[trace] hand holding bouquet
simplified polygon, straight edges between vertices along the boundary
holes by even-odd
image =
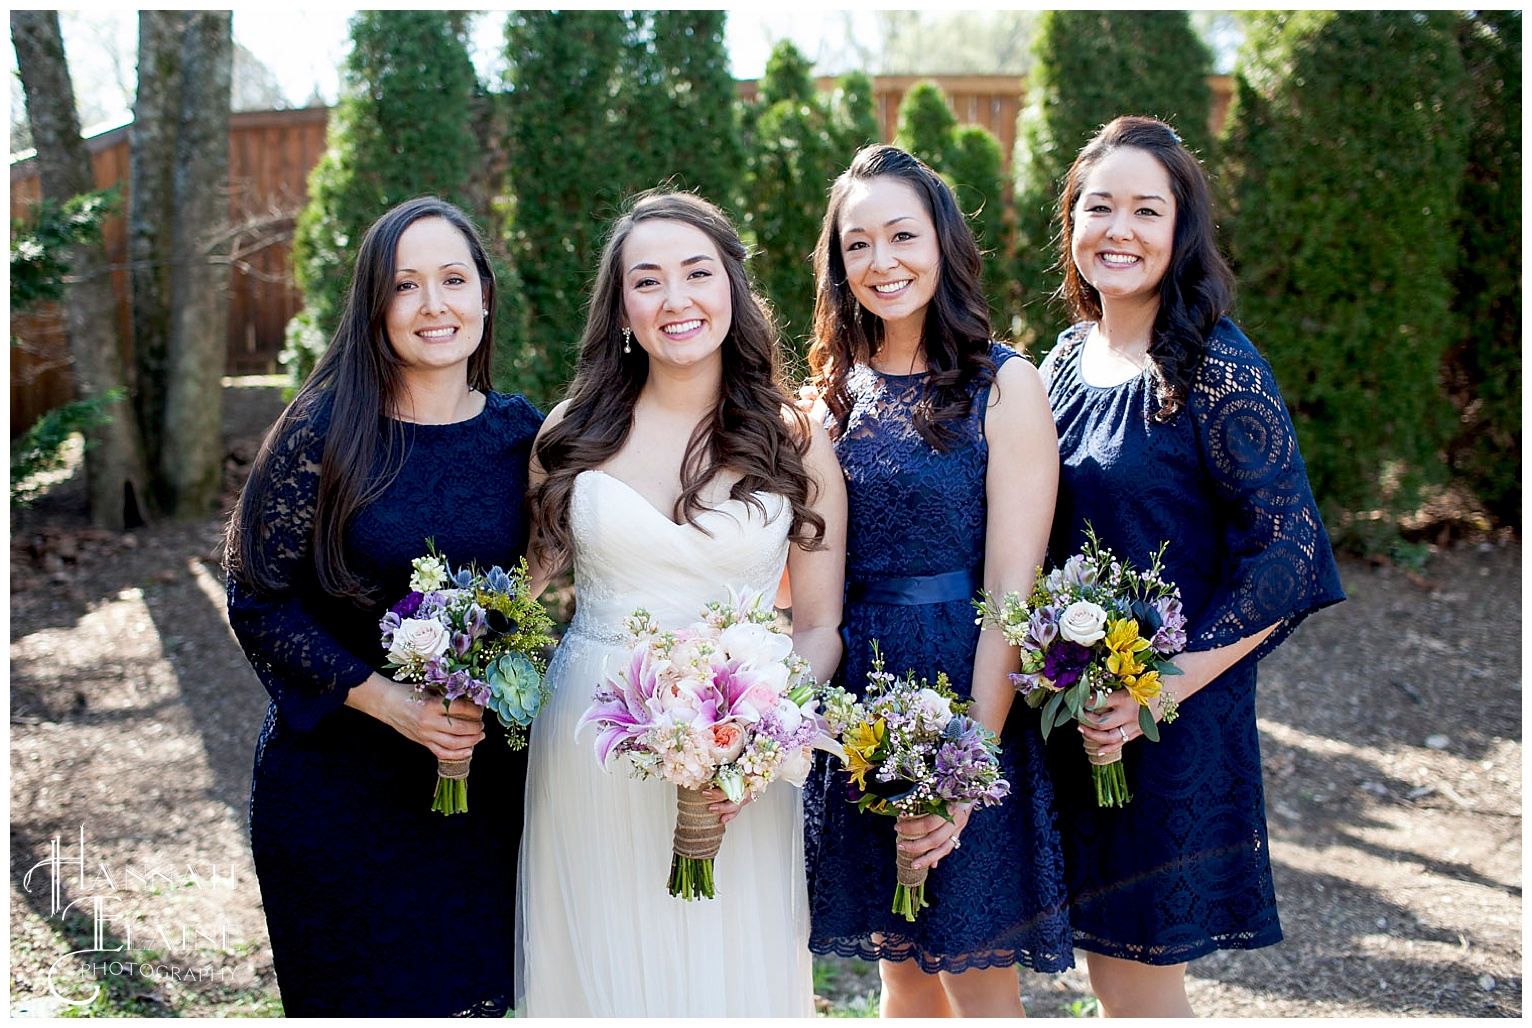
[[[967,716],[968,704],[956,698],[944,673],[940,673],[934,686],[909,674],[902,680],[886,672],[876,642],[865,698],[860,702],[840,686],[825,692],[825,719],[846,753],[842,761],[859,793],[858,810],[901,817],[920,817],[934,813],[950,821],[954,807],[968,802],[994,806],[1010,793],[1010,785],[1000,774],[998,738],[981,723]],[[927,903],[925,895],[926,868],[914,869],[912,855],[896,850],[898,880],[892,910],[912,922]]]
[[[1145,737],[1157,742],[1160,734],[1148,703],[1162,692],[1162,677],[1182,673],[1168,658],[1184,649],[1187,641],[1178,588],[1161,577],[1163,544],[1146,571],[1137,570],[1102,547],[1089,524],[1085,547],[1051,572],[1041,573],[1027,598],[1011,592],[998,601],[987,594],[977,603],[980,624],[1000,629],[1009,643],[1021,650],[1021,671],[1010,678],[1029,705],[1042,708],[1041,725],[1045,739],[1051,730],[1098,706],[1110,691],[1125,690],[1139,703],[1138,722]],[[1099,806],[1121,806],[1130,801],[1120,751],[1104,758],[1087,747]],[[1174,721],[1176,705],[1167,692],[1161,701],[1164,721]]]
[[[579,725],[597,724],[596,755],[604,766],[614,754],[629,754],[636,778],[660,778],[680,788],[669,893],[687,899],[714,897],[713,864],[725,830],[701,791],[716,786],[734,803],[754,796],[781,777],[801,786],[809,770],[807,748],[824,738],[816,707],[815,686],[806,661],[792,651],[792,639],[777,629],[775,611],[762,603],[762,594],[731,594],[727,602],[708,604],[699,621],[675,632],[661,630],[650,612],[638,609],[625,621],[633,648],[628,667],[601,685]]]
[[[516,749],[526,746],[527,728],[544,702],[542,650],[553,643],[551,619],[531,591],[525,559],[510,574],[497,566],[484,573],[469,565],[454,571],[428,540],[428,555],[414,560],[409,594],[381,618],[382,644],[389,654],[385,667],[397,671],[397,680],[413,683],[417,699],[440,698],[445,706],[461,696],[493,712],[508,731],[507,742]],[[438,761],[438,780],[431,809],[446,814],[465,812],[469,761]]]

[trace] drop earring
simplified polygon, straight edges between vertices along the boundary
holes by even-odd
[[[631,345],[632,331],[630,327],[623,326],[622,333],[624,341],[623,350],[624,354],[631,354]]]

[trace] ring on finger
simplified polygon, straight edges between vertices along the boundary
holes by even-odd
[[[951,839],[951,849],[955,851],[960,847],[960,838],[955,834]]]
[[[1124,743],[1129,740],[1128,739],[1125,726],[1119,726],[1119,732]]]

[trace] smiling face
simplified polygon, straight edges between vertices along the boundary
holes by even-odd
[[[681,367],[715,359],[732,323],[731,291],[728,277],[715,244],[704,231],[679,220],[656,218],[637,223],[622,245],[622,324],[633,330],[633,339],[655,362]]]
[[[411,224],[398,238],[392,294],[384,317],[389,344],[408,369],[439,370],[468,362],[483,338],[485,293],[466,239],[459,230],[441,217],[423,217]]]
[[[840,215],[839,242],[849,287],[860,305],[884,321],[888,327],[908,328],[918,332],[941,278],[941,253],[934,222],[914,187],[897,177],[882,175],[852,183]]]
[[[1147,151],[1135,147],[1119,147],[1106,154],[1085,175],[1072,213],[1071,255],[1081,276],[1099,292],[1103,308],[1119,302],[1158,302],[1158,288],[1170,264],[1174,249],[1176,205],[1169,174],[1161,162]]]

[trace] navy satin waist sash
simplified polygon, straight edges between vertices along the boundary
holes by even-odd
[[[980,586],[980,573],[978,569],[966,569],[957,571],[930,575],[901,578],[890,578],[847,583],[847,602],[911,606],[972,599]]]

